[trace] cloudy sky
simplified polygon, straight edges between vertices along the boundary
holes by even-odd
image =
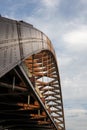
[[[58,60],[60,74],[62,87],[63,100],[64,104],[65,114],[66,130],[87,130],[87,58],[87,7],[87,0],[0,0],[0,14],[3,16],[11,18],[18,20],[23,20],[28,22],[32,24],[37,28],[43,31],[51,40],[54,46]]]

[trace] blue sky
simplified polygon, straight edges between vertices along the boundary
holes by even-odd
[[[54,46],[58,60],[60,74],[62,87],[63,99],[65,111],[66,130],[87,130],[87,59],[86,61],[87,55],[87,0],[0,0],[0,14],[5,17],[12,18],[18,20],[23,20],[28,22],[32,24],[37,28],[44,32],[51,40]]]

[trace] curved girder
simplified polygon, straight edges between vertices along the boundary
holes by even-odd
[[[1,17],[0,18],[0,64],[0,77],[2,77],[8,72],[16,66],[21,64],[27,75],[29,79],[34,87],[36,92],[43,101],[46,108],[49,113],[53,119],[58,129],[59,130],[65,130],[64,116],[63,107],[62,97],[60,80],[57,62],[55,52],[54,50],[51,42],[45,34],[35,28],[30,24],[28,24],[22,21],[17,21],[8,19]]]
[[[6,73],[9,71],[18,64],[22,62],[25,59],[31,55],[35,53],[37,53],[41,51],[42,50],[50,50],[55,56],[55,53],[51,43],[47,36],[40,31],[33,27],[33,26],[22,21],[20,22],[11,20],[1,17],[0,18],[0,77],[1,77]],[[2,60],[3,59],[5,60]]]
[[[28,57],[24,62],[24,64],[25,66],[26,64],[26,68],[24,65],[24,67],[26,71],[28,69],[27,73],[32,83],[35,88],[36,92],[39,94],[40,98],[43,98],[44,96],[45,101],[44,103],[47,109],[50,113],[55,122],[59,129],[60,130],[66,129],[65,128],[64,123],[64,119],[63,104],[62,99],[61,88],[59,74],[57,64],[54,56],[51,52],[51,51],[44,50],[40,52],[32,55],[33,56]]]

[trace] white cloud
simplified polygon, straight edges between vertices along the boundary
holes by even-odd
[[[80,27],[76,29],[70,31],[63,35],[63,39],[66,44],[66,47],[69,49],[76,51],[82,51],[87,50],[87,26],[83,26],[81,27]]]
[[[83,79],[83,76],[84,78],[87,74],[83,73],[82,75],[80,74],[79,74],[75,76],[74,74],[74,77],[70,78],[68,75],[65,79],[65,76],[63,80],[62,78],[62,84],[63,90],[62,88],[63,92],[63,95],[65,100],[84,100],[84,102],[87,97],[87,89],[86,85],[87,87],[87,83],[86,79]]]
[[[87,119],[86,114],[87,116],[87,110],[86,110],[79,108],[74,108],[76,109],[70,108],[72,109],[68,109],[64,110],[66,111],[66,116],[67,114],[66,119],[66,128],[68,128],[68,130],[79,130],[77,129],[82,130],[80,129],[86,130],[87,128]]]
[[[87,115],[87,110],[80,108],[70,108],[72,109],[67,109],[66,111],[68,115],[66,116],[74,116],[72,117],[76,116],[74,117],[80,117],[85,115],[86,113]]]
[[[55,7],[59,4],[60,0],[42,0],[42,4],[47,7],[50,8],[51,6],[51,8]]]
[[[62,68],[65,67],[66,67],[72,64],[75,59],[76,61],[76,57],[72,57],[68,55],[64,55],[62,53],[60,57],[58,57],[58,60],[59,64]]]
[[[87,4],[87,0],[80,0],[81,3],[86,4]]]

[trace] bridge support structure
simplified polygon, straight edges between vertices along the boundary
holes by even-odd
[[[60,80],[59,72],[55,53],[51,42],[46,35],[37,29],[35,28],[30,24],[20,21],[11,20],[6,18],[0,17],[0,34],[1,32],[0,39],[0,126],[2,129],[15,130],[29,129],[44,130],[44,129],[51,130],[65,130],[65,127],[64,114],[62,96]]]

